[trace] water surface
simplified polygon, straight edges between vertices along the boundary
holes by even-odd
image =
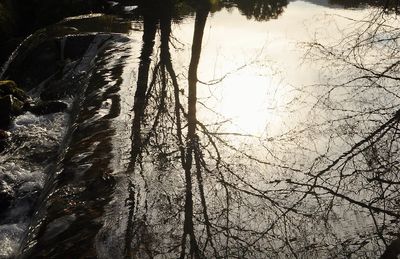
[[[65,22],[82,33],[102,29],[103,33],[96,35],[82,59],[75,62],[86,71],[79,74],[80,84],[59,160],[51,170],[42,197],[21,248],[22,257],[81,256],[105,258],[344,258],[363,258],[380,257],[397,236],[399,215],[398,142],[398,43],[399,23],[393,9],[354,4],[345,6],[339,1],[223,1],[208,5],[172,7],[171,3],[160,4],[160,9],[146,4],[122,9],[134,12],[107,25],[105,15],[100,27],[96,17],[73,19]]]

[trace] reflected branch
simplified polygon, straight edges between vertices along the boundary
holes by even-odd
[[[378,244],[390,244],[387,233],[393,230],[390,220],[398,220],[400,216],[396,207],[398,196],[398,163],[394,156],[398,151],[398,130],[399,118],[398,105],[392,103],[384,107],[371,106],[367,109],[346,105],[356,98],[366,101],[365,93],[375,96],[383,88],[396,94],[394,79],[399,66],[396,62],[386,64],[380,68],[360,65],[357,58],[351,68],[365,73],[342,84],[331,84],[321,93],[312,88],[310,96],[315,97],[316,103],[311,107],[310,120],[306,123],[272,138],[265,139],[244,134],[226,132],[222,131],[225,117],[215,123],[199,120],[198,113],[201,109],[213,110],[197,99],[198,73],[204,29],[210,9],[209,5],[197,5],[195,23],[187,81],[180,73],[184,68],[174,67],[170,49],[172,18],[171,9],[156,14],[152,25],[149,40],[145,39],[142,52],[144,65],[140,64],[134,110],[135,114],[132,127],[132,153],[128,173],[138,172],[138,180],[131,174],[129,206],[129,225],[127,230],[126,255],[142,255],[187,258],[261,258],[266,255],[273,257],[344,257],[361,253],[375,247],[370,240]],[[344,213],[362,214],[363,218],[370,217],[374,229],[358,239],[340,236],[335,225]],[[325,51],[329,60],[347,65],[352,63],[335,50],[316,43],[313,50]],[[160,51],[153,54],[153,50],[145,52],[145,46],[153,49],[158,21],[160,33]],[[339,101],[333,100],[338,89],[347,99]],[[343,249],[334,252],[330,247],[343,243]],[[184,96],[182,88],[187,82],[188,96]],[[252,150],[252,144],[257,142],[260,152]],[[308,94],[307,88],[301,88],[301,94]],[[315,119],[319,113],[324,113],[323,119]],[[231,139],[240,139],[240,145],[236,145]],[[141,184],[146,192],[139,196]],[[206,84],[215,84],[227,76]],[[316,240],[322,235],[327,236],[325,240]],[[153,65],[146,63],[153,56]],[[317,145],[321,139],[322,147]],[[360,46],[366,46],[364,41]]]
[[[144,22],[143,45],[140,59],[137,86],[135,94],[135,100],[133,109],[134,113],[134,116],[132,124],[132,137],[131,156],[127,171],[128,175],[134,174],[135,167],[141,154],[143,148],[142,143],[141,131],[146,101],[146,93],[148,86],[148,76],[154,44],[156,32],[156,26],[157,22],[154,16],[144,16]],[[126,202],[128,205],[128,209],[129,213],[127,221],[127,228],[125,238],[125,258],[132,258],[134,251],[138,248],[132,249],[132,244],[136,233],[133,231],[141,227],[133,225],[139,223],[134,221],[134,214],[136,209],[135,205],[136,195],[136,184],[129,178],[128,188],[129,196]]]

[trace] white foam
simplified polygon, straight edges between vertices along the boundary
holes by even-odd
[[[135,5],[133,6],[124,6],[124,11],[126,12],[130,12],[138,8],[139,7]]]
[[[36,124],[40,123],[40,118],[37,116],[36,116],[29,112],[28,112],[24,114],[20,116],[19,116],[14,120],[12,124],[11,129],[14,130],[21,127],[26,126],[33,125],[31,124]]]
[[[21,241],[30,221],[29,216],[33,209],[36,200],[43,187],[46,176],[45,172],[48,165],[47,156],[56,154],[59,146],[63,138],[68,118],[67,113],[59,113],[42,116],[37,116],[29,112],[15,118],[10,130],[11,134],[11,141],[10,146],[5,153],[0,156],[0,188],[12,196],[11,204],[6,211],[1,213],[0,222],[0,258],[12,258],[15,253],[19,248]]]

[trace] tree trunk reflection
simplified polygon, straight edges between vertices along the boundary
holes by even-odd
[[[199,249],[194,231],[193,220],[193,198],[192,167],[194,155],[199,153],[198,139],[196,135],[197,118],[196,115],[197,93],[197,72],[200,59],[202,42],[205,26],[209,10],[209,5],[199,5],[196,11],[195,27],[192,45],[192,52],[188,75],[188,88],[189,93],[188,100],[188,125],[187,142],[185,164],[184,164],[186,188],[185,205],[185,216],[184,231],[182,241],[181,259],[185,258],[186,248],[186,240],[189,236],[190,244],[190,257],[199,258],[203,257]],[[201,184],[201,170],[197,158],[196,161],[196,170],[199,182]],[[200,189],[204,210],[206,211],[203,187],[200,184]]]
[[[145,97],[148,86],[148,78],[155,38],[157,26],[157,18],[149,14],[144,16],[144,23],[143,44],[140,59],[137,86],[135,94],[135,100],[133,110],[134,112],[134,116],[132,124],[132,136],[131,157],[127,172],[130,174],[134,173],[136,163],[139,162],[142,150],[142,141],[141,130],[146,101]],[[133,253],[132,244],[134,238],[139,238],[134,231],[139,226],[134,226],[135,222],[137,224],[139,223],[134,221],[136,188],[134,183],[131,179],[129,182],[129,198],[127,201],[129,211],[125,243],[125,254],[126,258],[130,258],[134,257]]]

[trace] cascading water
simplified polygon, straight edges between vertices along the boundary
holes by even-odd
[[[97,35],[88,49],[89,53],[94,50],[96,58],[84,57],[81,62],[88,61],[89,66],[83,80],[83,94],[75,104],[76,112],[71,122],[72,126],[68,134],[68,142],[65,153],[53,172],[54,178],[48,182],[48,189],[44,199],[41,203],[36,221],[31,227],[30,231],[22,257],[39,256],[50,257],[77,256],[83,254],[90,256],[95,256],[94,243],[98,232],[103,224],[105,207],[113,198],[114,191],[121,161],[112,161],[118,149],[113,147],[113,142],[117,141],[121,134],[127,134],[126,129],[119,133],[118,128],[123,121],[118,119],[120,115],[122,98],[121,87],[129,94],[128,90],[132,83],[123,78],[123,72],[127,67],[126,59],[129,52],[129,39],[118,35]],[[58,247],[57,249],[43,249]],[[80,67],[79,71],[86,70]]]
[[[6,154],[0,156],[0,177],[2,185],[2,202],[9,202],[9,209],[2,211],[2,219],[0,222],[0,246],[1,256],[7,258],[15,254],[20,245],[20,241],[23,237],[29,224],[34,204],[42,190],[47,177],[46,172],[48,168],[55,159],[65,133],[66,124],[69,117],[65,114],[57,114],[37,117],[39,116],[28,113],[17,118],[11,129],[12,135],[11,144]]]
[[[96,222],[102,213],[104,204],[100,201],[106,202],[112,198],[114,175],[106,175],[111,172],[111,162],[113,158],[112,145],[113,139],[118,135],[113,127],[113,119],[120,115],[121,103],[120,99],[124,100],[125,96],[120,97],[119,89],[123,83],[128,95],[133,84],[132,71],[125,72],[129,67],[126,61],[130,54],[130,39],[122,34],[80,33],[55,38],[59,46],[59,59],[63,64],[62,77],[51,75],[30,92],[32,98],[40,98],[41,92],[48,90],[50,84],[74,86],[63,100],[69,104],[68,112],[39,116],[28,113],[17,117],[10,128],[12,138],[5,154],[0,157],[0,172],[1,182],[8,208],[2,215],[0,226],[0,249],[2,257],[13,257],[20,252],[22,257],[39,256],[39,252],[48,255],[53,249],[43,250],[43,243],[49,248],[59,241],[59,237],[68,232],[69,228],[89,226],[92,241],[87,241],[89,247],[94,247],[96,232]],[[5,66],[4,72],[7,77],[7,68],[14,65],[16,71],[14,59],[22,55],[17,49]],[[23,47],[33,48],[24,42],[20,47],[23,55],[33,51]],[[73,49],[76,44],[85,49],[81,56],[76,56],[79,50]],[[74,249],[76,253],[81,254],[82,250],[65,245],[65,249]],[[89,194],[93,188],[101,192],[97,195]],[[64,251],[64,255],[72,255],[71,250]],[[91,177],[93,184],[86,182]],[[88,211],[82,211],[84,204]],[[91,172],[97,176],[87,176]],[[40,43],[32,46],[41,46]],[[120,164],[114,160],[115,165]]]

